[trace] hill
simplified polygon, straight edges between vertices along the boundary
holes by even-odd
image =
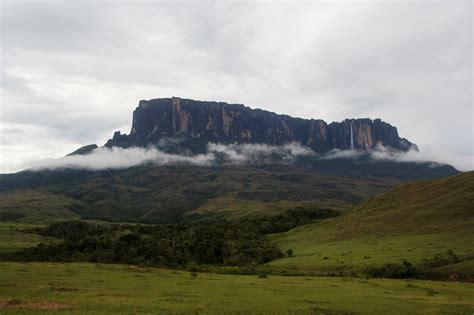
[[[119,222],[164,223],[175,222],[191,214],[202,216],[217,216],[234,219],[251,216],[272,215],[299,207],[312,208],[327,208],[339,211],[344,211],[356,204],[401,183],[415,179],[446,176],[457,172],[454,168],[447,166],[432,167],[430,163],[401,163],[386,161],[375,162],[367,158],[322,160],[314,157],[305,157],[286,164],[220,165],[201,167],[186,165],[176,165],[160,166],[149,164],[126,169],[92,171],[73,169],[26,171],[14,174],[0,175],[0,213],[6,213],[16,222],[37,222],[39,213],[43,213],[42,222],[70,219],[74,214],[84,219],[95,219]]]
[[[373,198],[357,206],[338,217],[303,226],[284,233],[272,235],[272,240],[285,250],[292,247],[295,257],[282,259],[271,263],[275,267],[310,270],[317,272],[359,272],[370,266],[378,266],[388,263],[399,263],[404,259],[420,265],[424,259],[431,259],[437,254],[443,254],[451,250],[461,257],[468,258],[473,256],[474,252],[471,245],[474,241],[473,233],[474,227],[474,172],[468,172],[443,179],[421,181],[405,184]]]

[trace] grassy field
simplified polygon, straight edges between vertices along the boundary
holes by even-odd
[[[39,243],[43,242],[47,242],[54,239],[51,238],[31,233],[27,231],[42,225],[29,224],[7,223],[0,223],[0,254],[5,253],[10,253],[21,249],[27,247],[33,246]]]
[[[285,251],[289,248],[294,249],[294,257],[281,259],[271,262],[270,266],[282,269],[302,270],[325,274],[333,272],[341,272],[348,273],[352,272],[363,273],[366,268],[380,266],[387,263],[401,263],[404,259],[418,265],[423,259],[433,258],[437,253],[444,254],[450,249],[463,257],[474,255],[474,250],[472,246],[472,236],[451,234],[389,235],[383,237],[367,236],[354,239],[326,241],[315,239],[311,233],[297,229],[283,235],[276,235],[271,238]]]
[[[287,277],[271,276],[267,277],[200,274],[194,277],[188,272],[157,269],[150,269],[116,265],[33,263],[0,263],[0,310],[1,314],[12,313],[30,313],[34,311],[54,311],[60,313],[187,313],[191,312],[207,314],[230,313],[263,313],[274,314],[291,312],[314,314],[354,314],[367,313],[406,314],[471,314],[474,310],[474,285],[463,283],[447,283],[439,282],[325,277]]]
[[[372,199],[338,217],[303,226],[284,233],[269,236],[283,250],[290,248],[294,250],[294,257],[273,261],[270,265],[278,268],[308,270],[316,272],[361,272],[368,266],[377,266],[387,263],[399,263],[404,260],[419,264],[424,258],[428,259],[439,253],[445,253],[450,249],[463,258],[474,256],[474,233],[474,171],[443,179],[417,182],[404,185]]]

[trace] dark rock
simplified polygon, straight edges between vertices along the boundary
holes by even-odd
[[[133,120],[132,129],[129,135],[123,135],[118,132],[106,143],[106,147],[119,146],[123,147],[134,146],[144,146],[150,144],[157,144],[161,139],[181,137],[201,142],[232,143],[263,143],[273,145],[279,145],[291,142],[297,142],[309,147],[318,153],[324,153],[332,149],[373,149],[379,144],[398,150],[407,151],[411,148],[418,149],[409,141],[399,137],[396,127],[377,119],[347,119],[341,122],[333,122],[329,124],[321,120],[295,118],[259,109],[251,109],[242,105],[213,102],[198,101],[174,97],[140,101],[133,114]]]
[[[99,147],[95,144],[91,144],[82,147],[67,155],[67,156],[78,155],[84,155],[89,153]]]

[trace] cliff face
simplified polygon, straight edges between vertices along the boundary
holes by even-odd
[[[291,142],[297,142],[309,147],[320,154],[333,149],[371,149],[380,144],[402,151],[406,151],[415,146],[407,140],[399,137],[396,127],[377,119],[347,119],[341,122],[335,122],[328,124],[322,120],[310,120],[281,115],[258,109],[251,109],[242,105],[213,102],[197,101],[172,97],[139,102],[139,106],[134,110],[132,129],[129,135],[124,135],[117,131],[112,139],[107,142],[106,146],[122,146],[145,145],[158,142],[161,138],[178,137],[184,137],[208,142],[227,143],[264,143],[274,145],[279,145]]]

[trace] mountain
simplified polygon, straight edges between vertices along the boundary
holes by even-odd
[[[210,142],[225,143],[263,143],[273,145],[279,145],[291,142],[297,142],[319,153],[324,153],[334,149],[374,149],[378,144],[402,151],[407,151],[412,148],[418,148],[405,138],[399,138],[397,128],[378,119],[347,119],[342,122],[335,122],[328,124],[322,120],[296,118],[258,109],[251,109],[242,105],[213,102],[198,101],[174,97],[139,101],[138,107],[134,110],[132,128],[129,135],[123,135],[118,130],[105,146],[109,147],[116,146],[126,147],[133,146],[142,146],[159,143],[161,139],[180,137],[191,139],[195,142],[206,143]]]
[[[407,140],[399,137],[396,128],[377,119],[348,119],[342,122],[327,124],[323,121],[294,118],[257,109],[253,110],[242,105],[195,101],[177,98],[164,98],[141,102],[133,115],[133,126],[129,135],[123,135],[118,132],[106,143],[105,147],[125,147],[154,145],[163,151],[179,154],[188,161],[198,152],[206,151],[209,142],[228,144],[241,143],[277,145],[298,142],[320,153],[335,149],[358,149],[356,155],[349,157],[334,155],[329,158],[317,154],[295,155],[283,159],[274,152],[262,159],[236,163],[220,160],[218,156],[209,164],[199,166],[191,163],[169,163],[162,166],[151,159],[138,166],[94,170],[68,166],[28,170],[12,174],[0,174],[0,218],[25,222],[52,221],[78,216],[82,218],[125,222],[164,223],[175,222],[193,217],[214,216],[237,219],[249,216],[273,215],[300,207],[309,208],[326,208],[343,212],[354,205],[401,183],[414,180],[445,177],[459,173],[452,166],[423,162],[399,162],[391,160],[379,160],[372,157],[372,150],[380,144],[393,150],[404,151],[417,147]],[[100,148],[93,144],[78,149],[63,159],[79,160],[89,158],[89,163],[97,163],[99,152],[107,152],[104,165],[108,165],[117,151],[143,151]],[[177,157],[168,154],[167,159]]]
[[[449,249],[463,259],[474,259],[474,252],[472,248],[474,224],[474,172],[468,172],[441,179],[418,181],[401,185],[387,192],[378,195],[356,206],[342,215],[335,218],[308,225],[283,233],[272,236],[273,241],[285,250],[291,247],[296,255],[290,259],[284,259],[274,262],[274,266],[319,271],[360,271],[370,266],[378,266],[388,263],[400,263],[403,259],[419,265],[425,259],[430,260],[438,254],[445,254]]]

